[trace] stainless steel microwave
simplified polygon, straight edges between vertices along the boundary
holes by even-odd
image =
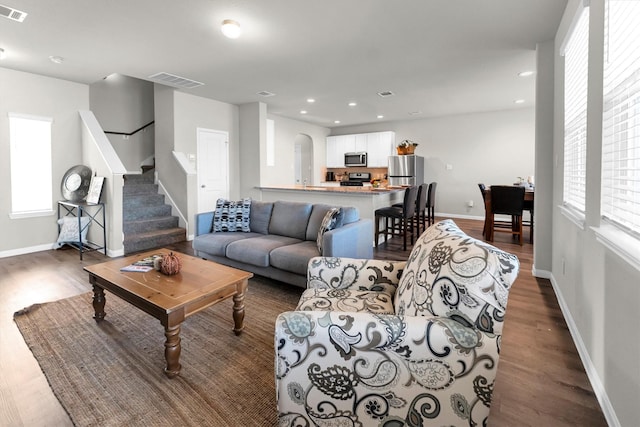
[[[344,157],[344,161],[345,167],[367,167],[367,152],[351,152],[349,153],[345,153]]]

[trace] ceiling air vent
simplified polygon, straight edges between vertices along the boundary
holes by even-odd
[[[393,96],[394,94],[393,92],[389,91],[382,91],[377,93],[379,96],[384,98],[385,97]]]
[[[261,91],[256,93],[259,95],[265,97],[270,97],[275,95],[276,94],[266,91]]]
[[[179,88],[185,88],[189,89],[204,85],[204,83],[170,74],[165,72],[161,72],[150,76],[148,78],[153,81],[163,84]]]
[[[0,16],[2,16],[15,21],[19,22],[23,22],[27,15],[27,13],[17,10],[7,6],[1,5],[0,6]]]

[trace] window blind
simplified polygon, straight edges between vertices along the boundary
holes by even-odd
[[[581,212],[585,212],[586,168],[586,146],[587,100],[589,7],[581,9],[578,20],[567,42],[564,53],[565,57],[565,83],[564,94],[565,106],[564,129],[564,161],[563,204]]]
[[[604,219],[630,233],[640,236],[640,1],[607,0],[605,12],[605,35],[603,96],[604,100],[603,111],[602,178],[601,212]]]

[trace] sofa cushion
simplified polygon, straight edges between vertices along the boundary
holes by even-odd
[[[455,319],[468,326],[474,326],[483,331],[491,333],[501,333],[503,320],[509,290],[518,273],[519,262],[517,257],[482,241],[469,237],[451,220],[444,220],[428,228],[418,239],[410,255],[400,280],[395,298],[396,314],[411,316],[441,316]]]
[[[270,234],[268,235],[261,235],[257,237],[235,241],[228,245],[226,251],[226,257],[233,260],[261,267],[268,267],[270,260],[270,252],[275,249],[284,246],[296,244],[302,240],[289,237]]]
[[[342,210],[343,214],[343,218],[342,221],[344,225],[358,221],[360,218],[358,209],[354,207],[343,207]]]
[[[355,312],[367,312],[377,314],[394,314],[394,309],[391,295],[383,292],[352,289],[319,289],[308,289],[304,291],[295,310],[324,311]]]
[[[250,215],[250,227],[251,231],[263,234],[268,234],[269,223],[271,218],[273,207],[273,203],[253,200],[251,204]]]
[[[295,202],[281,201],[275,201],[273,207],[273,209],[269,226],[269,234],[291,237],[296,239],[305,240],[307,227],[312,208],[312,204]]]
[[[287,246],[280,247],[271,251],[270,256],[270,266],[289,272],[306,276],[308,263],[310,259],[319,255],[319,253],[315,241],[306,241]]]
[[[256,233],[219,232],[211,233],[200,235],[194,238],[192,245],[194,250],[217,256],[225,256],[227,246],[231,243],[240,240],[262,236],[262,234]]]
[[[306,232],[306,240],[316,240],[323,220],[327,212],[336,207],[331,205],[321,204],[315,204],[313,206]],[[343,222],[343,215],[341,210],[340,212],[340,216],[336,218],[334,228],[337,228],[341,226]]]
[[[212,223],[211,232],[233,232],[235,231],[250,232],[250,218],[251,198],[245,198],[237,202],[226,200],[221,198],[217,200]]]

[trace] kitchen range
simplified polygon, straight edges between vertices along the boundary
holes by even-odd
[[[359,172],[355,173],[348,173],[348,179],[340,181],[340,186],[362,186],[366,183],[369,183],[371,179],[371,174],[367,172]]]

